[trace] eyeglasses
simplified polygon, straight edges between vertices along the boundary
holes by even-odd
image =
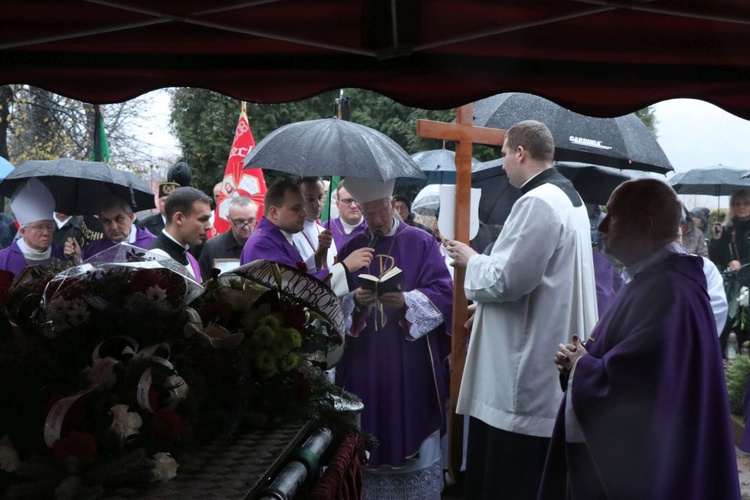
[[[256,222],[256,218],[245,220],[240,219],[236,220],[229,218],[230,222],[234,225],[239,228],[247,226],[254,226]]]
[[[344,204],[349,205],[356,203],[356,200],[352,198],[347,198],[343,199],[340,199],[339,202]]]

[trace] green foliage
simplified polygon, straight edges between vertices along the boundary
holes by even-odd
[[[743,415],[744,411],[743,405],[746,389],[750,375],[750,359],[746,356],[738,356],[727,363],[725,371],[730,409],[733,414],[739,415]]]
[[[223,174],[240,112],[240,101],[203,89],[184,88],[175,90],[173,95],[171,120],[176,135],[194,175],[194,185],[208,192]],[[416,137],[416,123],[419,118],[447,122],[455,119],[455,110],[426,110],[404,106],[386,97],[373,92],[357,89],[348,89],[344,92],[351,114],[349,120],[375,129],[390,137],[410,153],[443,147],[442,141]],[[336,99],[339,94],[336,90],[304,100],[281,104],[247,104],[247,114],[256,143],[281,126],[299,121],[332,117],[336,115]],[[477,148],[474,157],[484,160],[495,158],[499,155],[490,148]],[[288,176],[282,173],[268,170],[265,173],[267,185]]]
[[[646,126],[654,135],[657,135],[656,121],[655,111],[653,105],[635,112],[636,115]]]

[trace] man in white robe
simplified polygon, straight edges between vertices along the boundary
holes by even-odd
[[[511,184],[522,191],[489,255],[478,254],[462,242],[450,241],[446,245],[456,267],[466,267],[465,288],[466,298],[477,303],[457,408],[458,413],[471,416],[470,423],[465,497],[475,499],[535,499],[549,442],[562,396],[557,370],[549,366],[560,343],[565,343],[573,333],[586,338],[598,319],[589,221],[586,208],[572,184],[553,168],[554,141],[545,124],[526,120],[508,130],[502,151],[505,157],[504,166]]]

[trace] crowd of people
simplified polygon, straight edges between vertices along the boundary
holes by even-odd
[[[19,273],[28,265],[43,265],[55,259],[78,262],[122,242],[169,256],[199,283],[233,266],[263,258],[296,268],[326,281],[340,299],[349,330],[343,357],[334,370],[336,383],[363,400],[362,430],[378,439],[364,469],[363,491],[366,499],[438,499],[443,488],[445,451],[441,443],[448,421],[450,355],[454,293],[453,268],[462,269],[467,301],[469,342],[456,411],[468,420],[464,494],[466,499],[740,499],[719,336],[729,315],[720,270],[736,271],[750,261],[750,192],[734,193],[727,221],[709,227],[709,213],[701,207],[687,213],[668,184],[650,178],[626,182],[613,192],[605,208],[585,204],[571,183],[553,168],[554,141],[545,124],[525,120],[507,131],[502,149],[508,182],[521,191],[497,239],[482,253],[414,222],[409,199],[393,195],[394,183],[347,176],[332,192],[339,216],[321,223],[327,185],[317,176],[275,183],[265,193],[262,218],[254,201],[237,195],[228,202],[229,231],[204,241],[212,226],[212,198],[189,184],[184,168],[159,186],[157,214],[138,222],[128,202],[112,198],[102,205],[94,221],[101,226],[101,237],[87,242],[74,230],[85,222],[54,213],[54,200],[44,184],[32,178],[10,201],[19,225],[19,237],[0,253],[0,268]],[[397,286],[384,293],[363,284],[359,275],[385,276],[398,276]],[[67,226],[73,232],[55,241],[55,235]]]

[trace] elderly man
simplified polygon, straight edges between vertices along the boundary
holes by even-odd
[[[656,179],[640,179],[622,184],[611,194],[605,219],[600,224],[605,250],[625,265],[625,271],[632,279],[619,292],[614,304],[603,316],[584,346],[576,335],[570,344],[560,344],[554,359],[566,391],[557,420],[539,499],[670,499],[701,500],[710,498],[735,500],[740,498],[736,461],[721,356],[701,258],[686,254],[675,242],[681,206],[672,188]]]
[[[200,244],[207,229],[211,212],[210,204],[211,198],[198,189],[190,187],[181,187],[171,192],[165,203],[166,226],[152,243],[149,249],[167,256],[185,266],[187,273],[200,283],[202,279],[199,265],[197,261],[188,251],[190,244]]]
[[[465,498],[493,500],[497,498],[535,499],[561,395],[557,382],[557,373],[549,364],[558,343],[566,341],[573,332],[587,337],[597,320],[596,291],[588,213],[580,197],[570,182],[553,168],[554,140],[546,125],[535,121],[523,121],[508,129],[502,151],[505,158],[504,167],[510,183],[521,190],[522,196],[515,202],[503,229],[488,255],[480,255],[463,243],[450,241],[447,245],[456,267],[466,267],[464,288],[468,299],[477,304],[457,407],[458,414],[470,415]]]
[[[346,180],[342,180],[337,186],[335,196],[335,202],[339,213],[339,217],[324,222],[323,227],[331,230],[335,245],[337,249],[343,248],[344,244],[357,234],[364,232],[366,228],[366,223],[356,202],[350,195],[346,187]]]
[[[292,239],[308,269],[314,272],[320,269],[333,267],[335,257],[337,253],[337,248],[332,237],[332,231],[322,226],[318,223],[325,201],[325,187],[321,177],[304,177],[297,182],[303,197],[305,212],[305,218],[304,225],[301,231],[294,233]]]
[[[98,217],[104,229],[105,237],[89,244],[83,248],[83,259],[85,260],[119,243],[126,243],[147,250],[156,237],[147,230],[134,226],[135,214],[127,201],[116,197],[111,197],[104,202],[99,210]]]
[[[166,181],[160,183],[158,189],[157,210],[158,208],[159,213],[147,217],[142,220],[137,222],[138,226],[149,231],[152,235],[159,235],[166,225],[165,203],[170,193],[181,186],[178,183]]]
[[[268,188],[264,199],[265,213],[254,232],[248,239],[241,254],[241,265],[260,259],[264,259],[307,270],[307,267],[299,251],[293,244],[293,235],[303,229],[306,215],[304,200],[299,186],[289,181],[281,181]],[[309,272],[320,280],[332,273],[331,288],[338,295],[348,294],[347,275],[369,265],[372,257],[372,249],[364,249],[354,253],[330,269],[325,268]]]
[[[229,199],[228,220],[231,226],[230,230],[207,241],[202,250],[199,262],[204,279],[208,279],[211,275],[211,269],[218,267],[216,260],[223,259],[235,261],[235,266],[239,265],[241,252],[246,242],[254,230],[257,220],[258,206],[248,197],[237,196]]]
[[[32,178],[15,192],[11,199],[11,208],[20,226],[19,231],[21,237],[6,248],[0,251],[0,269],[9,271],[17,275],[27,266],[40,265],[46,265],[55,261],[62,262],[67,258],[63,250],[51,243],[56,226],[53,220],[54,198],[46,186],[36,178]],[[70,237],[66,244],[65,252],[75,256],[75,246]]]
[[[391,200],[394,181],[380,182],[369,179],[346,177],[346,187],[357,202],[367,223],[367,231],[354,236],[338,253],[341,259],[363,248],[374,248],[373,262],[362,272],[379,277],[399,267],[404,278],[399,291],[379,294],[358,285],[360,273],[350,273],[348,286],[355,291],[343,299],[344,310],[352,315],[352,326],[343,357],[336,368],[336,381],[342,388],[359,396],[363,400],[362,429],[378,438],[379,446],[372,451],[364,477],[365,499],[405,498],[403,492],[413,490],[412,485],[419,485],[412,499],[439,499],[442,483],[440,436],[446,420],[445,405],[447,398],[446,370],[450,344],[447,328],[451,321],[452,281],[434,237],[401,221],[394,213]]]

